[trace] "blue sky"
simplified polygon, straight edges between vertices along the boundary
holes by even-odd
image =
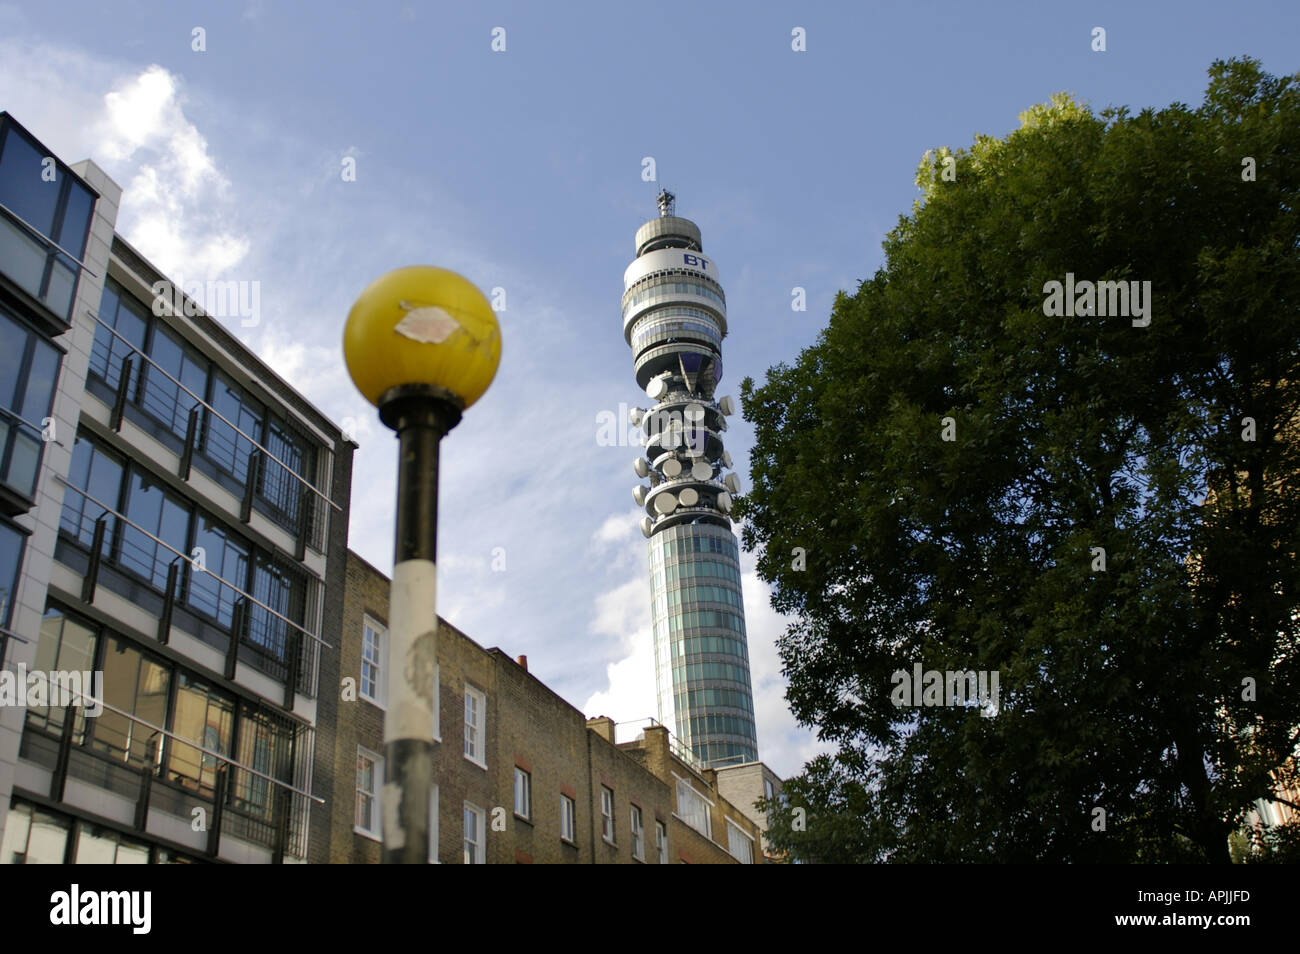
[[[494,385],[443,444],[439,611],[483,645],[529,655],[531,671],[588,714],[635,720],[654,714],[646,555],[631,494],[635,448],[599,445],[597,415],[648,401],[636,388],[618,314],[622,274],[661,183],[678,194],[678,213],[697,221],[729,296],[723,394],[813,342],[839,289],[851,290],[882,263],[880,241],[919,196],[912,179],[923,151],[1016,129],[1019,112],[1064,90],[1094,107],[1200,102],[1211,60],[1251,54],[1275,75],[1300,69],[1300,3],[1000,3],[441,3],[293,4],[256,1],[218,5],[137,2],[0,5],[0,103],[68,162],[92,157],[126,189],[118,230],[172,277],[260,281],[262,319],[257,327],[231,329],[330,416],[357,422],[350,546],[386,572],[391,569],[395,444],[343,371],[340,332],[351,302],[372,279],[395,267],[422,262],[456,269],[486,290],[504,288],[503,360]],[[761,757],[784,775],[824,747],[787,712],[774,642],[783,628],[747,555],[742,556]],[[745,486],[753,430],[735,417],[727,442]],[[643,157],[654,157],[660,182],[642,181]],[[791,311],[794,287],[806,288],[807,311]],[[1091,50],[1095,26],[1106,29],[1106,52]],[[793,28],[806,30],[806,52],[791,50]],[[505,28],[505,51],[491,50],[493,28]],[[356,182],[341,177],[344,157],[355,158]],[[491,568],[496,547],[505,549],[505,570]],[[193,50],[193,29],[203,28],[205,51]]]

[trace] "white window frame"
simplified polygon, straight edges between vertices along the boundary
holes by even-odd
[[[482,768],[487,769],[485,754],[486,748],[486,694],[467,683],[465,687],[465,702],[472,697],[478,702],[475,708],[477,716],[476,723],[470,723],[466,712],[463,716],[463,723],[465,732],[463,749],[470,744],[470,729],[474,729],[474,753],[464,752],[465,759]],[[462,711],[469,707],[463,703]]]
[[[641,808],[633,803],[630,807],[630,828],[633,841],[632,846],[633,859],[644,862],[645,858],[645,846],[644,831]]]
[[[616,833],[614,799],[614,791],[602,783],[601,788],[601,807],[602,823],[601,828],[602,838],[606,843],[615,844]]]
[[[437,784],[432,783],[430,793],[429,846],[428,864],[439,864],[439,788]]]
[[[440,665],[435,662],[435,668],[433,692],[433,738],[435,742],[441,743],[440,710]]]
[[[366,614],[363,618],[363,628],[361,648],[361,663],[358,684],[358,690],[361,698],[381,708],[386,708],[387,688],[387,648],[389,635],[387,627]],[[369,628],[376,634],[377,642],[376,650],[377,660],[369,660],[366,655],[366,632]],[[376,673],[374,693],[367,692],[365,675],[367,663],[375,667]]]
[[[531,773],[516,764],[514,768],[514,813],[519,817],[531,821]],[[519,810],[522,794],[523,810]]]
[[[463,808],[462,825],[465,815],[472,814],[476,820],[476,840],[471,840],[468,836],[468,832],[463,831],[463,847],[464,863],[486,864],[485,851],[486,834],[485,830],[486,814],[483,809],[469,802],[465,802]],[[469,861],[469,848],[471,844],[475,849],[475,858],[473,862]]]
[[[673,814],[690,827],[711,840],[711,809],[715,807],[713,802],[696,790],[688,780],[673,771],[673,775],[677,782],[677,789],[676,793],[677,809]],[[682,798],[683,787],[707,806],[703,813],[704,828],[699,827],[692,819],[682,812],[684,798]]]
[[[728,818],[726,822],[728,838],[727,850],[734,857],[743,863],[753,863],[754,853],[754,838]],[[739,842],[747,850],[748,858],[738,853],[733,846],[737,843],[734,835],[739,835],[743,840]]]
[[[667,825],[662,821],[656,819],[655,823],[656,827],[656,849],[658,853],[658,864],[669,864],[668,849],[668,834]]]
[[[570,844],[576,844],[576,800],[562,793],[561,797],[561,839]]]
[[[382,842],[382,792],[384,780],[384,757],[362,746],[357,746],[357,760],[366,759],[372,763],[373,792],[365,792],[360,786],[360,765],[354,784],[355,789],[354,808],[354,832],[370,839]],[[359,802],[363,794],[371,798],[371,828],[363,827],[359,822]]]

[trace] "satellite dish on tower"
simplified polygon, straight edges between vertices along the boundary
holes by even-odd
[[[699,501],[699,494],[695,489],[688,487],[682,490],[679,495],[679,500],[682,506],[695,506]]]
[[[680,461],[675,458],[668,458],[661,466],[664,475],[670,478],[677,478],[682,472],[682,465]]]
[[[712,477],[713,469],[711,465],[705,461],[698,460],[692,465],[691,472],[691,476],[697,480],[706,480]]]
[[[717,507],[724,513],[729,513],[732,508],[732,502],[731,495],[724,491],[717,494]]]
[[[647,395],[652,399],[657,400],[667,391],[667,385],[663,378],[655,378],[647,384],[646,391]]]
[[[633,489],[633,494],[635,502],[640,506],[644,506],[647,492],[647,488],[643,485],[636,485]]]
[[[649,467],[644,458],[639,457],[634,460],[633,465],[634,470],[637,476],[643,478],[647,477],[649,473]]]
[[[728,473],[724,480],[725,485],[732,494],[738,494],[740,490],[740,485],[738,476],[734,473]]]
[[[729,452],[724,451],[721,456],[721,461],[724,467],[729,468],[732,466],[732,459]]]
[[[678,500],[671,492],[667,492],[660,495],[656,498],[654,506],[661,513],[666,515],[676,509]]]
[[[652,519],[648,516],[641,518],[640,524],[643,535],[648,538],[651,536],[653,525]]]
[[[732,396],[723,396],[719,403],[719,408],[723,415],[730,416],[734,414],[735,410],[734,402]]]
[[[639,426],[644,416],[644,410],[638,407],[633,407],[629,409],[629,422],[635,426]]]

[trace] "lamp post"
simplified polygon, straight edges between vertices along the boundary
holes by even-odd
[[[348,370],[360,393],[378,408],[382,422],[398,434],[399,454],[394,567],[390,598],[388,659],[389,692],[384,734],[386,775],[383,790],[383,863],[427,863],[432,763],[434,682],[437,657],[436,571],[437,488],[440,439],[460,421],[462,411],[486,392],[500,361],[501,331],[489,302],[475,286],[455,272],[423,265],[392,270],[363,290],[347,317],[342,346]]]

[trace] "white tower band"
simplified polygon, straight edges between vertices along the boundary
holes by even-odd
[[[630,417],[643,431],[644,456],[633,461],[636,474],[650,483],[634,487],[635,501],[647,510],[640,527],[649,541],[658,718],[701,760],[710,766],[757,761],[757,746],[737,543],[729,515],[739,482],[722,443],[727,417],[735,412],[732,398],[714,396],[722,375],[721,344],[727,330],[725,298],[715,262],[703,253],[700,230],[694,222],[674,215],[675,196],[663,190],[658,197],[660,215],[641,226],[636,233],[636,259],[625,271],[622,310],[624,336],[632,349],[637,383],[656,404],[650,409],[633,408]]]

